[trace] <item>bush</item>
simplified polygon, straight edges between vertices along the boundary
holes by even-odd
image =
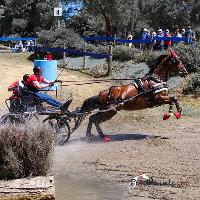
[[[53,149],[53,143],[54,139],[53,132],[50,128],[43,124],[39,126],[28,126],[2,125],[0,128],[0,179],[11,179],[22,178],[30,176],[30,175],[35,176],[42,176],[47,175],[52,165]]]
[[[151,66],[159,56],[167,54],[167,52],[165,51],[144,51],[140,53],[135,56],[135,60],[134,61],[138,63],[142,62],[146,62],[147,64],[147,65]]]
[[[83,46],[84,42],[81,38],[77,33],[75,33],[73,29],[61,28],[60,29],[42,30],[42,31],[38,33],[38,41],[37,39],[38,46],[47,47],[55,47],[64,48],[64,44],[65,44],[65,48],[76,49],[83,49]],[[30,56],[29,59],[30,60],[39,59],[43,59],[47,52],[43,52],[37,51],[35,54]],[[51,52],[51,53],[55,59],[59,59],[62,58],[63,54],[61,51],[61,53],[55,52]],[[73,56],[75,55],[71,55],[69,56]]]
[[[86,47],[86,51],[91,52],[95,52],[97,48],[95,45],[91,44],[87,44]]]
[[[191,76],[186,87],[183,89],[183,94],[189,95],[192,94],[196,95],[200,95],[200,74],[198,73],[196,73],[192,75]]]
[[[134,59],[135,48],[131,48],[124,46],[119,45],[119,46],[114,47],[113,50],[113,60],[122,60],[120,61],[130,60]]]
[[[181,59],[186,68],[189,73],[196,72],[200,72],[200,43],[197,43],[192,46],[181,44],[179,44],[173,48],[177,53],[177,54]]]
[[[118,45],[113,47],[113,60],[125,61],[132,60],[133,60],[136,52],[138,52],[138,49],[134,48],[130,48],[126,46]],[[108,54],[109,48],[109,46],[105,46],[101,45],[96,46],[91,44],[88,44],[87,47],[87,51],[93,52],[97,53]]]
[[[53,29],[49,30],[44,30],[38,33],[38,41],[37,41],[39,45],[49,47],[58,47],[63,48],[64,45],[64,43],[66,48],[74,48],[76,49],[83,48],[83,41],[78,34],[73,31],[73,29],[62,28],[54,30]]]

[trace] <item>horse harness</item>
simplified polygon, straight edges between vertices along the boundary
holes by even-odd
[[[153,98],[155,95],[156,94],[163,91],[168,91],[168,87],[167,83],[162,81],[159,77],[155,75],[151,75],[143,78],[138,78],[133,80],[133,81],[134,82],[129,85],[134,85],[137,90],[138,94],[129,98],[125,99],[119,98],[114,98],[111,90],[117,86],[112,86],[109,88],[107,96],[106,101],[102,102],[103,104],[100,109],[108,109],[111,104],[113,104],[116,106],[120,105],[118,104],[123,104],[128,101],[135,99],[136,97],[144,95],[144,97],[148,98],[149,99]],[[149,88],[147,89],[145,89],[143,82],[144,81],[148,81]],[[152,107],[150,101],[149,102],[149,106]],[[101,93],[99,95],[99,99],[101,94]],[[101,92],[106,92],[107,91],[103,91]]]

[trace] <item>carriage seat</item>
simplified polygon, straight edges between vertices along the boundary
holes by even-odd
[[[27,111],[36,111],[39,106],[41,107],[41,103],[42,103],[36,96],[34,93],[28,90],[24,89],[21,93],[21,103],[23,106],[26,112]]]

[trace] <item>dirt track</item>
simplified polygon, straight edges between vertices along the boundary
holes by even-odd
[[[151,185],[147,186],[139,185],[130,194],[125,190],[123,199],[137,199],[141,200],[154,199],[165,199],[165,200],[178,199],[186,200],[187,199],[196,200],[200,199],[200,133],[199,117],[197,114],[195,117],[185,116],[178,120],[173,117],[167,121],[162,121],[162,114],[169,109],[165,106],[160,108],[148,109],[144,111],[127,113],[128,112],[121,112],[114,118],[102,126],[105,132],[112,135],[110,143],[95,142],[89,143],[86,141],[85,134],[87,119],[83,124],[71,137],[69,143],[64,146],[58,148],[56,152],[57,158],[62,157],[62,165],[58,166],[58,170],[62,169],[71,172],[101,178],[111,181],[117,182],[123,185],[142,172],[157,182],[165,182],[170,180],[174,182],[181,181],[188,184],[180,188],[169,186]],[[0,99],[1,105],[5,98],[9,95],[6,89],[10,82],[20,78],[24,72],[31,72],[33,64],[25,60],[25,56],[20,54],[0,54],[1,73],[0,78],[1,95]],[[81,102],[88,97],[96,94],[101,90],[108,87],[104,83],[91,86],[72,86],[65,89],[67,93],[62,93],[62,99],[65,99],[69,92],[73,92],[74,100],[72,103],[71,109],[81,105]],[[63,80],[84,80],[90,78],[76,73],[63,72],[60,78]],[[183,98],[183,108],[192,105],[191,110],[198,108],[198,99],[195,100]],[[186,111],[184,115],[189,115]],[[95,129],[92,133],[96,133]]]

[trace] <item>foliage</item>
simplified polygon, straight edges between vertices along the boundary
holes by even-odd
[[[180,28],[184,28],[190,25],[196,29],[196,27],[199,27],[199,19],[200,21],[199,12],[200,4],[198,0],[179,1],[175,0],[154,0],[144,1],[134,0],[136,1],[128,0],[124,1],[120,0],[99,0],[95,1],[91,0],[84,0],[85,8],[84,6],[84,11],[86,15],[90,14],[96,19],[101,17],[101,21],[97,20],[95,26],[99,25],[99,29],[95,32],[98,34],[98,30],[102,27],[107,29],[104,29],[104,34],[111,35],[117,34],[118,37],[126,37],[128,31],[131,31],[134,35],[134,36],[138,37],[140,33],[142,28],[147,28],[151,30],[151,31],[156,30],[159,28],[168,29],[172,31],[178,26]],[[104,26],[100,25],[104,20]],[[83,12],[82,16],[83,18],[84,14]]]
[[[135,52],[135,48],[130,48],[126,46],[117,46],[113,48],[113,60],[122,60],[120,61],[130,60],[134,59]]]
[[[181,59],[186,68],[190,73],[195,72],[200,72],[200,43],[197,43],[192,46],[181,44],[178,45],[174,47],[174,49],[177,53],[178,55]]]
[[[155,64],[157,58],[162,55],[168,53],[164,51],[151,51],[147,50],[145,51],[144,51],[140,53],[135,56],[135,62],[139,63],[142,62],[146,62],[149,67],[151,68],[151,66],[154,66],[154,62]]]
[[[41,1],[37,0],[20,0],[22,1],[16,0],[7,0],[6,2],[5,0],[4,13],[4,18],[2,18],[1,30],[1,34],[4,35],[16,34],[17,33],[22,36],[28,36],[33,35],[39,30],[43,29],[47,29],[51,27],[53,23],[52,9],[52,5],[50,1],[44,0]]]
[[[183,93],[189,95],[191,94],[196,95],[200,95],[200,75],[199,73],[196,73],[192,74],[188,82],[186,87],[183,89]]]
[[[2,125],[0,128],[0,179],[13,179],[27,177],[31,175],[34,176],[42,176],[47,175],[52,165],[53,150],[53,146],[54,140],[53,131],[48,126],[40,125],[35,126],[35,124],[32,126],[28,126]]]
[[[151,26],[157,28],[163,27],[164,28],[172,29],[176,26],[180,27],[184,27],[188,25],[190,22],[190,14],[187,10],[187,5],[186,3],[182,1],[168,0],[163,0],[161,1],[156,1],[153,5],[151,2],[146,4],[143,10],[144,14],[146,11],[146,16],[147,18],[151,17],[151,20],[149,21]],[[152,18],[152,14],[153,12],[153,16]]]
[[[73,27],[74,30],[81,35],[85,36],[98,35],[104,35],[105,31],[105,24],[101,17],[97,15],[93,15],[89,13],[85,10],[83,10],[80,14],[74,17],[70,20],[67,20],[66,23],[67,27]]]
[[[120,45],[116,45],[118,46],[114,46],[112,51],[113,59],[114,60],[122,60],[120,61],[131,60],[135,58],[135,56],[134,58],[136,52],[138,52],[139,51],[135,48],[130,48],[126,46]],[[104,53],[108,54],[109,48],[109,46],[107,46],[99,45],[97,46],[90,44],[88,45],[87,46],[87,51],[89,51],[97,53]]]
[[[38,33],[38,44],[43,46],[50,47],[59,47],[63,48],[64,43],[66,48],[83,48],[83,41],[77,33],[76,33],[71,29],[63,28],[58,29],[44,30]]]

